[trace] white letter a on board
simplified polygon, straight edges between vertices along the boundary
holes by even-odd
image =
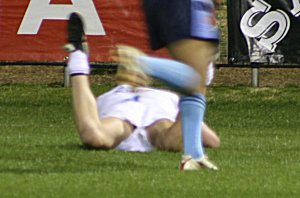
[[[85,30],[87,35],[105,35],[105,31],[101,22],[94,4],[92,0],[71,0],[72,4],[66,4],[68,5],[60,4],[50,4],[51,0],[30,0],[30,2],[27,9],[17,34],[37,34],[41,26],[43,20],[67,20],[69,15],[73,12],[77,12],[81,14],[84,19],[85,23]]]

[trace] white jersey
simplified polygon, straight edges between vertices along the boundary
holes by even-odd
[[[175,121],[178,111],[178,105],[179,97],[175,94],[171,92],[164,90],[157,89],[145,87],[139,87],[135,88],[129,85],[120,85],[98,97],[97,100],[98,111],[100,118],[111,117],[115,117],[123,120],[127,120],[138,128],[141,127],[146,127],[150,125],[154,122],[160,119],[168,119],[172,121]]]
[[[145,128],[160,119],[167,119],[173,122],[175,122],[178,111],[178,107],[179,97],[174,93],[164,90],[142,87],[135,88],[129,85],[121,85],[98,97],[97,100],[98,111],[100,118],[113,117],[128,121],[132,124],[136,126],[136,128],[130,136],[119,144],[116,149],[127,151],[148,152],[154,149],[148,139],[147,132]]]

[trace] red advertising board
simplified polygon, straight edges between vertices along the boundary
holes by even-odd
[[[67,18],[71,12],[78,12],[82,14],[86,24],[86,31],[90,45],[91,54],[89,59],[93,62],[104,62],[109,61],[108,56],[108,51],[113,45],[120,44],[128,44],[139,48],[149,53],[153,54],[149,48],[146,26],[145,26],[143,14],[141,10],[141,0],[45,0],[0,0],[0,30],[1,34],[0,41],[0,61],[16,61],[61,62],[67,54],[62,48],[66,40],[66,32]],[[165,56],[165,51],[159,51],[156,55]]]

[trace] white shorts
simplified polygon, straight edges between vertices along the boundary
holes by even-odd
[[[214,72],[215,72],[214,68],[214,64],[211,62],[208,67],[207,72],[206,79],[207,77],[206,81],[206,85],[209,86],[212,82],[214,78]]]
[[[138,128],[150,126],[154,122],[160,119],[167,119],[171,121],[175,121],[178,111],[178,105],[179,97],[175,94],[171,92],[164,90],[143,87],[139,88],[134,88],[129,85],[121,85],[105,93],[97,98],[98,111],[100,118],[113,117],[128,121]]]
[[[156,121],[162,119],[167,119],[173,122],[175,122],[178,111],[178,107],[179,97],[174,93],[164,90],[143,87],[139,88],[134,88],[129,85],[121,85],[105,93],[97,98],[98,111],[100,118],[114,117],[123,120],[125,120],[136,126],[135,131],[116,148],[118,149],[128,151],[138,151],[142,152],[151,151],[153,148],[149,141],[148,142],[147,131],[144,129]]]
[[[133,152],[149,152],[155,149],[151,143],[150,143],[148,138],[147,131],[143,128],[136,128],[131,135],[120,143],[116,148],[118,150]]]

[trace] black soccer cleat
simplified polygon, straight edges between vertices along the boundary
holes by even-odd
[[[77,50],[80,50],[88,54],[88,48],[86,38],[84,31],[84,25],[83,21],[81,17],[78,13],[71,13],[69,17],[68,25],[67,27],[68,39],[68,43],[63,48],[69,52],[73,52]]]

